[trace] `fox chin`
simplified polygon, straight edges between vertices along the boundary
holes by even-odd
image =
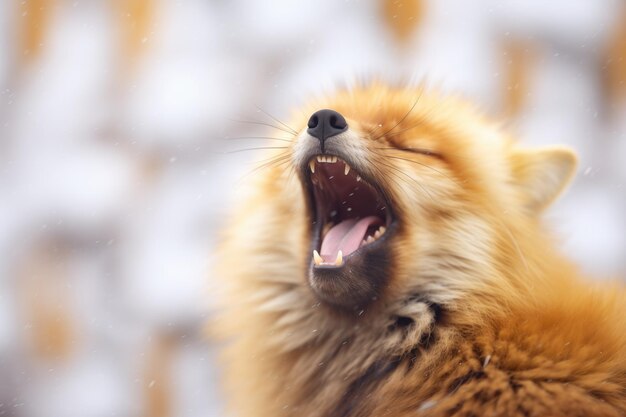
[[[576,155],[565,147],[525,148],[464,101],[418,87],[393,87],[375,82],[336,93],[305,106],[289,123],[276,125],[275,143],[234,208],[218,251],[216,276],[223,285],[222,310],[215,327],[224,339],[224,384],[233,415],[269,417],[468,416],[626,416],[626,292],[620,284],[587,282],[561,253],[542,223],[541,214],[567,186],[576,171]]]

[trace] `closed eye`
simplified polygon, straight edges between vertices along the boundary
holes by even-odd
[[[441,154],[431,150],[425,148],[413,147],[391,147],[387,148],[380,148],[383,149],[396,150],[409,152],[419,154],[436,158],[441,159],[443,159],[443,156]]]
[[[442,157],[442,155],[438,153],[428,149],[420,148],[397,148],[400,150],[416,153],[424,155],[429,156],[440,158]]]

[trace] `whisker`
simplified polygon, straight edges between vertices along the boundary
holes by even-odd
[[[256,105],[255,107],[260,111],[272,119],[288,129],[295,135],[299,134],[298,133],[297,131],[288,125],[272,115],[268,112],[261,108],[260,106]]]
[[[408,151],[412,151],[426,155],[432,156],[440,159],[444,159],[443,155],[432,151],[426,148],[412,147],[377,147],[377,149],[382,150]],[[475,159],[470,157],[464,156],[459,154],[446,151],[446,155],[448,155],[457,159],[473,160]]]
[[[277,155],[272,156],[268,158],[260,159],[262,160],[251,162],[255,164],[262,163],[269,161],[270,161],[284,157],[290,156],[291,155],[287,152],[282,152]]]
[[[419,165],[429,169],[445,177],[451,181],[458,185],[460,185],[456,180],[445,173],[427,164],[421,163],[421,162],[409,159],[391,155],[384,155],[384,157],[405,161]]]
[[[292,156],[288,152],[284,152],[274,157],[261,161],[260,160],[261,164],[257,166],[247,173],[242,176],[237,182],[240,183],[250,175],[254,174],[261,170],[269,168],[273,166],[279,166],[289,162]]]
[[[387,135],[403,122],[411,113],[414,109],[418,103],[423,94],[423,90],[421,90],[418,96],[413,104],[404,116],[390,129],[381,135],[372,140],[376,141]],[[369,134],[373,135],[373,134],[378,128]]]
[[[249,124],[260,125],[270,127],[284,132],[290,134],[293,138],[297,135],[292,132],[286,129],[279,126],[273,125],[274,124],[258,121],[250,121],[244,120],[230,119],[233,121],[239,123]]]
[[[402,174],[404,176],[418,186],[423,191],[434,201],[434,198],[433,198],[431,193],[416,179],[408,175],[408,174],[397,167],[396,167],[391,164],[386,163],[381,161],[378,161],[378,163],[395,172],[394,175],[395,176],[400,180],[399,175],[398,177],[396,173]]]
[[[288,182],[290,182],[295,174],[296,174],[296,171],[293,165],[293,164],[289,166],[289,173],[287,179]],[[282,163],[278,165],[282,165]]]
[[[384,136],[389,137],[394,137],[403,133],[411,130],[416,128],[421,125],[421,121],[424,119],[420,119],[420,122],[410,127],[391,133],[389,133],[386,135]]]
[[[285,142],[292,143],[292,140],[280,138],[271,137],[257,136],[258,137],[252,136],[247,136],[242,137],[226,137],[221,140],[227,141],[234,140],[270,140],[281,141]]]
[[[374,135],[383,125],[384,124],[380,123],[375,128],[368,132],[367,132],[370,137]]]
[[[416,128],[423,124],[423,121],[427,119],[434,110],[433,108],[427,110],[424,114],[422,114],[417,123],[407,128],[391,133],[385,134],[386,137],[390,138],[411,130]]]
[[[291,155],[280,155],[280,156],[272,159],[259,165],[253,169],[253,173],[254,172],[258,170],[270,167],[274,165],[280,165],[289,162],[291,159]]]
[[[445,174],[431,166],[418,161],[393,155],[383,155],[384,157],[394,159],[405,161],[412,163],[418,164],[419,165],[430,169],[442,175],[446,176],[446,174]]]
[[[232,154],[249,151],[261,150],[282,149],[287,149],[290,147],[284,146],[270,146],[266,147],[258,147],[248,148],[222,152],[224,154]]]
[[[291,157],[290,155],[286,155],[281,157],[264,164],[261,165],[255,168],[252,172],[253,173],[263,169],[280,166],[290,162],[291,161]]]
[[[430,150],[426,148],[410,147],[377,147],[377,149],[382,150],[386,150],[407,151],[422,154],[424,155],[436,157],[442,159],[443,157],[438,153]]]

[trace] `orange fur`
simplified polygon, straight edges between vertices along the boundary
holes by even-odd
[[[70,295],[65,289],[70,286],[69,273],[67,266],[69,255],[68,249],[55,239],[51,239],[34,246],[22,262],[18,265],[17,276],[18,301],[20,305],[20,312],[25,316],[25,322],[29,323],[24,334],[27,338],[26,345],[33,358],[50,362],[63,362],[71,358],[75,353],[78,332],[76,318],[75,307]]]
[[[149,0],[117,0],[113,5],[119,19],[120,43],[122,50],[124,61],[134,64],[137,60],[147,48],[146,43],[152,32],[153,27],[156,4]]]
[[[626,298],[621,285],[592,285],[580,279],[575,267],[558,253],[549,234],[545,232],[539,215],[567,184],[575,169],[575,155],[563,148],[526,150],[461,100],[442,97],[419,88],[393,88],[377,83],[348,90],[309,105],[302,114],[329,107],[344,115],[354,135],[345,137],[359,161],[354,167],[387,190],[399,227],[388,239],[390,268],[384,286],[373,302],[355,309],[342,310],[319,299],[309,283],[311,237],[306,202],[296,166],[306,134],[306,120],[296,116],[290,125],[298,134],[281,136],[289,142],[286,148],[269,155],[278,159],[258,171],[237,208],[220,248],[218,274],[225,287],[224,312],[216,326],[229,342],[225,350],[226,385],[233,409],[241,416],[616,416],[626,414]],[[407,147],[429,150],[432,154],[409,151]]]
[[[53,0],[30,0],[21,3],[18,9],[21,15],[16,19],[19,23],[19,36],[20,40],[19,47],[22,54],[20,58],[21,63],[26,64],[30,63],[38,57],[45,42],[46,33],[54,11],[57,2]]]
[[[603,82],[604,92],[607,99],[607,105],[612,113],[619,114],[620,104],[626,101],[626,4],[621,4],[618,17],[608,42],[603,51],[602,73],[601,76]]]
[[[400,43],[406,43],[420,24],[423,19],[425,5],[422,0],[382,0],[382,16],[384,21],[393,34]]]
[[[528,42],[506,40],[502,45],[503,55],[506,61],[503,70],[504,75],[503,80],[503,114],[510,118],[518,116],[523,109],[526,103],[528,95],[530,80],[530,75],[535,59],[532,43]]]
[[[175,352],[176,340],[169,334],[160,333],[153,339],[148,347],[148,353],[144,371],[144,375],[142,383],[144,405],[143,415],[147,417],[165,417],[172,416],[174,407],[171,370]]]

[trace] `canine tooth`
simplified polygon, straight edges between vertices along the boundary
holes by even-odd
[[[361,180],[361,179],[360,175],[357,175],[356,179],[359,183]]]
[[[317,157],[317,161],[321,163],[322,161],[323,163],[323,157],[319,155]]]
[[[348,172],[349,174],[351,168],[350,167],[346,162],[344,170],[344,175],[348,175]]]
[[[313,160],[311,160],[309,164],[309,166],[312,174],[313,173],[315,172],[315,161]]]
[[[343,263],[343,257],[342,252],[340,249],[337,254],[337,256],[335,261],[335,265],[338,266],[342,265]]]
[[[313,250],[313,257],[315,265],[320,265],[323,261],[322,257],[321,257],[317,251],[318,250]]]

